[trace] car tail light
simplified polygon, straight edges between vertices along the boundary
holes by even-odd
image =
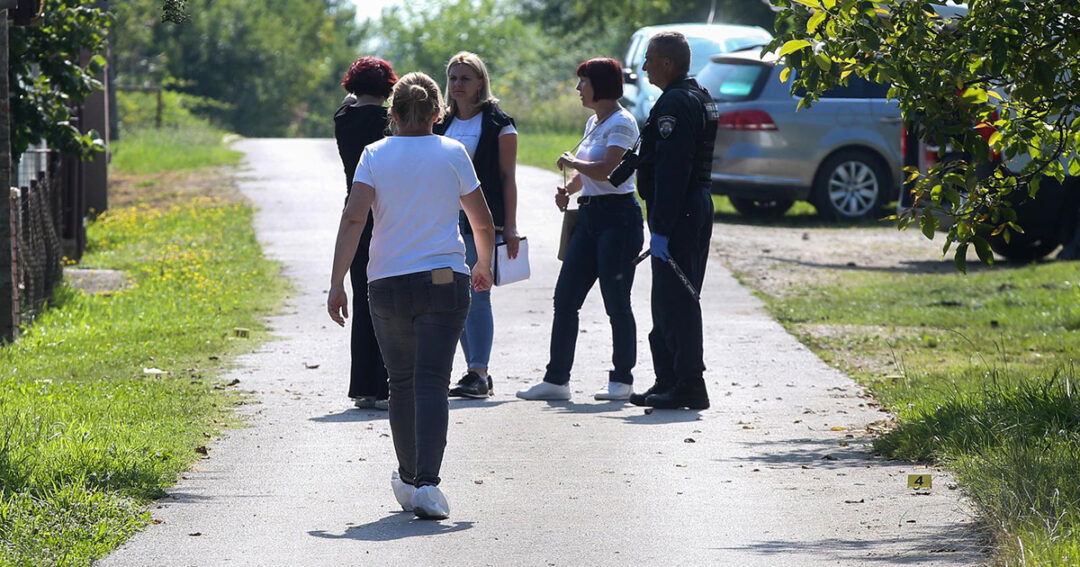
[[[728,112],[721,114],[718,120],[718,127],[721,129],[747,131],[774,131],[778,129],[775,123],[771,117],[767,112],[760,110],[741,110]]]
[[[993,110],[988,118],[988,122],[981,122],[976,125],[975,129],[986,143],[989,144],[990,139],[996,131],[996,127],[993,126],[993,122],[996,122],[999,118],[999,114],[997,110]],[[991,151],[991,156],[993,161],[998,161],[1001,155],[997,152]]]

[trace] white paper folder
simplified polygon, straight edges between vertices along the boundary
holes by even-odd
[[[495,248],[493,267],[494,282],[496,286],[507,285],[530,278],[529,252],[528,241],[523,236],[520,240],[519,251],[517,257],[513,259],[509,257],[506,243],[497,244]]]

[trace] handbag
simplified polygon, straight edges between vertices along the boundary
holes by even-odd
[[[514,258],[509,258],[508,247],[505,242],[497,244],[495,248],[493,267],[493,273],[494,285],[499,286],[506,285],[527,279],[531,276],[529,259],[528,242],[526,237],[520,237],[518,255]]]
[[[571,238],[578,221],[579,210],[566,208],[563,212],[563,216],[559,248],[557,256],[559,261],[563,261]],[[576,151],[584,141],[588,139],[606,120],[616,113],[612,113],[594,125],[592,129],[571,149],[569,153]],[[563,170],[563,187],[567,186],[566,172]]]
[[[557,257],[559,261],[563,261],[572,235],[578,220],[578,209],[571,209],[567,208],[563,213],[560,241]]]

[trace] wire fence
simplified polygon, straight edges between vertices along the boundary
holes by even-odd
[[[14,233],[14,259],[12,271],[16,289],[19,319],[24,324],[34,318],[44,306],[61,280],[64,255],[64,244],[61,237],[62,227],[62,158],[58,153],[44,149],[32,149],[21,156],[15,177],[18,189],[11,192],[11,208]]]

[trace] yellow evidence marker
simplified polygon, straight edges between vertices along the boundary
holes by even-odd
[[[932,488],[932,479],[930,474],[908,474],[908,487],[914,489],[919,490],[923,489],[928,490]]]

